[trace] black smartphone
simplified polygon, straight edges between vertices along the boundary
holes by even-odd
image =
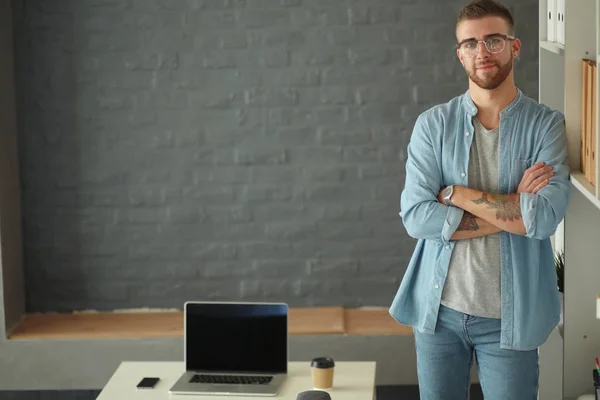
[[[160,379],[156,377],[145,377],[137,384],[137,388],[140,389],[149,389],[154,388],[157,383]]]

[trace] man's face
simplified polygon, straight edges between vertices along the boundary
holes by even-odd
[[[520,49],[520,43],[518,39],[511,40],[502,38],[510,35],[508,23],[500,17],[486,17],[482,19],[461,21],[456,30],[458,43],[465,43],[456,52],[470,80],[483,89],[492,90],[500,86],[511,73],[513,66],[513,61]],[[489,39],[488,43],[492,46],[492,50],[496,50],[504,44],[502,50],[496,53],[490,52],[483,43],[476,43],[477,41]]]

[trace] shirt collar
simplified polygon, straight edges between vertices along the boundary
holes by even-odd
[[[517,109],[521,101],[523,95],[521,90],[517,87],[517,94],[511,103],[505,108],[501,111],[500,115],[509,115]],[[476,115],[478,111],[477,107],[473,101],[468,90],[463,94],[463,103],[466,110],[468,114],[472,116]]]

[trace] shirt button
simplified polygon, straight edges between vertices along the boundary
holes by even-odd
[[[462,174],[461,172],[461,177],[465,177],[466,174],[463,172]]]
[[[439,285],[437,284],[436,283],[434,287],[436,288],[434,289],[439,289]]]
[[[448,249],[450,248],[450,245],[446,245],[445,248]]]
[[[471,134],[469,132],[465,132],[465,136],[469,137],[468,136]]]

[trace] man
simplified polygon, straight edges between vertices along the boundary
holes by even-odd
[[[469,78],[468,92],[445,103],[431,108],[418,116],[408,148],[405,186],[401,196],[401,216],[408,234],[419,240],[389,312],[397,321],[414,329],[421,400],[467,400],[470,383],[469,378],[473,355],[477,362],[479,379],[486,400],[536,399],[538,386],[538,349],[559,320],[560,306],[550,238],[565,214],[570,192],[564,117],[527,97],[515,86],[513,64],[521,49],[521,43],[514,35],[513,17],[506,8],[493,0],[480,0],[469,3],[461,11],[456,25],[457,55]]]

